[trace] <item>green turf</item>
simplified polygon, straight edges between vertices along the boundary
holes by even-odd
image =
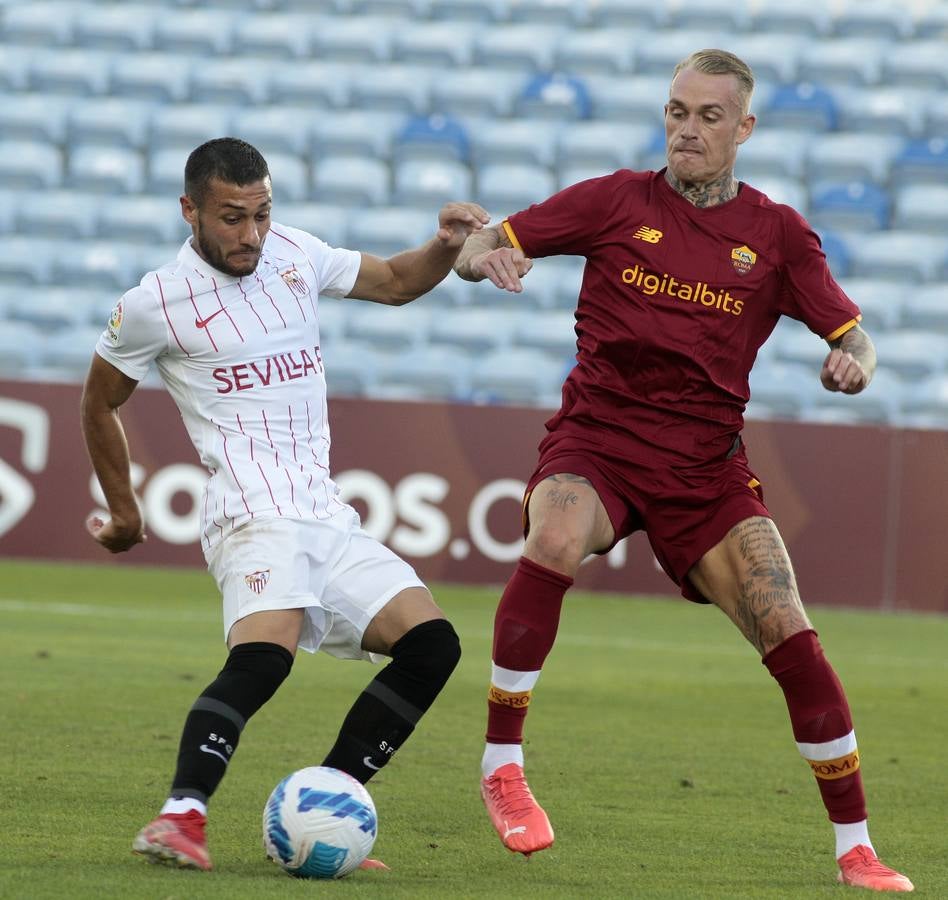
[[[381,822],[375,852],[393,871],[359,872],[338,883],[301,882],[286,877],[265,859],[260,845],[260,812],[272,786],[291,770],[320,762],[349,703],[372,674],[371,666],[302,654],[289,681],[248,726],[228,777],[214,799],[209,837],[215,872],[182,872],[149,865],[129,852],[131,839],[165,797],[184,713],[224,659],[216,589],[203,572],[0,562],[0,742],[0,898],[290,898],[319,896],[407,898],[801,898],[838,896],[831,833],[808,769],[793,746],[782,697],[754,653],[716,610],[677,601],[571,594],[557,644],[534,697],[526,749],[531,784],[549,812],[558,836],[555,847],[527,861],[504,851],[490,828],[477,793],[495,591],[441,587],[435,594],[461,634],[465,657],[442,697],[392,764],[370,784]],[[872,816],[872,838],[884,858],[911,875],[921,896],[946,897],[944,760],[948,737],[948,618],[810,610],[853,706]]]

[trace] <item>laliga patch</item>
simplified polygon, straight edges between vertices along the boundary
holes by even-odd
[[[743,276],[750,272],[757,260],[757,254],[745,245],[738,247],[731,250],[731,261],[734,268],[739,275]]]
[[[121,328],[124,317],[124,312],[123,301],[119,300],[110,315],[106,329],[106,333],[111,341],[117,344],[119,340]]]

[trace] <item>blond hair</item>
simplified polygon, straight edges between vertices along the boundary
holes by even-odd
[[[695,52],[677,64],[674,70],[673,79],[684,69],[693,69],[704,74],[717,75],[733,75],[737,82],[737,87],[742,111],[745,115],[749,110],[755,83],[753,72],[747,64],[733,53],[718,49],[704,49]]]

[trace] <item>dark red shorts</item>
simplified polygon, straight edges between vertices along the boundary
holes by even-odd
[[[591,445],[572,434],[551,434],[543,442],[537,467],[527,485],[526,499],[540,481],[554,474],[569,473],[587,478],[603,503],[614,529],[616,542],[639,530],[645,531],[658,562],[687,599],[703,603],[710,602],[696,590],[687,577],[689,570],[739,522],[753,516],[770,517],[759,481],[749,467],[743,445],[738,441],[727,456],[694,466],[685,466],[657,460],[648,464],[636,463],[601,446]],[[528,530],[525,500],[524,531]]]

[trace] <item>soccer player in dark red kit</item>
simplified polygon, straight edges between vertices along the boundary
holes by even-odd
[[[658,561],[688,599],[717,605],[752,643],[785,695],[796,746],[812,769],[835,833],[840,882],[879,890],[912,891],[910,880],[879,861],[870,841],[857,745],[848,702],[802,605],[787,550],[763,500],[761,485],[748,464],[741,438],[749,375],[758,350],[783,314],[801,320],[829,345],[819,378],[826,389],[856,395],[869,385],[875,365],[875,348],[859,324],[860,311],[833,280],[817,237],[800,215],[733,177],[738,146],[751,136],[756,118],[749,113],[754,76],[744,62],[729,52],[703,49],[676,66],[665,111],[667,167],[660,172],[621,171],[577,184],[468,238],[454,268],[461,277],[517,292],[534,258],[565,254],[587,258],[577,309],[578,362],[564,383],[561,409],[548,421],[524,505],[525,549],[496,611],[481,794],[504,846],[527,855],[553,844],[553,829],[523,777],[523,724],[542,665],[556,638],[562,600],[585,556],[605,552],[634,530],[645,530]]]

